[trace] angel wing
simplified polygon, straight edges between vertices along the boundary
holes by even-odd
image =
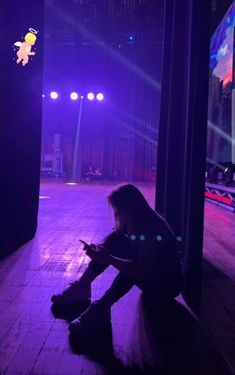
[[[22,44],[22,42],[15,42],[14,45],[18,47],[20,47]]]

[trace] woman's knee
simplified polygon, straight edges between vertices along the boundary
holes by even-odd
[[[124,233],[113,231],[108,235],[104,238],[100,245],[101,245],[107,248],[111,254],[118,257],[125,258],[129,259],[130,241],[126,236]]]

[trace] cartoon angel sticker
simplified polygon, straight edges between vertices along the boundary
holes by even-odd
[[[32,47],[35,43],[37,38],[36,35],[38,32],[35,30],[31,28],[29,28],[29,32],[25,35],[24,42],[17,42],[13,44],[18,47],[19,47],[19,49],[16,54],[18,58],[16,62],[17,62],[18,65],[22,60],[22,65],[24,66],[28,63],[29,59],[29,56],[31,56],[35,55],[35,52],[31,52]]]

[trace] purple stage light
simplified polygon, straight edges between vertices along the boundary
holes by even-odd
[[[76,92],[72,92],[70,95],[71,100],[77,100],[78,98],[78,94]]]
[[[49,93],[51,94],[50,95],[51,99],[55,99],[54,100],[58,98],[58,93],[54,91],[53,91]]]
[[[96,96],[96,98],[98,101],[102,101],[104,99],[104,95],[102,93],[98,93]]]
[[[95,96],[94,93],[91,92],[87,94],[88,101],[89,100],[94,100]]]

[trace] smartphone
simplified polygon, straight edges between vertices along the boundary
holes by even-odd
[[[80,242],[85,246],[90,248],[90,245],[83,240],[79,239]]]
[[[99,251],[98,248],[99,247],[94,248],[92,247],[83,240],[79,239],[80,242],[85,246],[93,251]],[[85,248],[84,250],[86,250]]]

